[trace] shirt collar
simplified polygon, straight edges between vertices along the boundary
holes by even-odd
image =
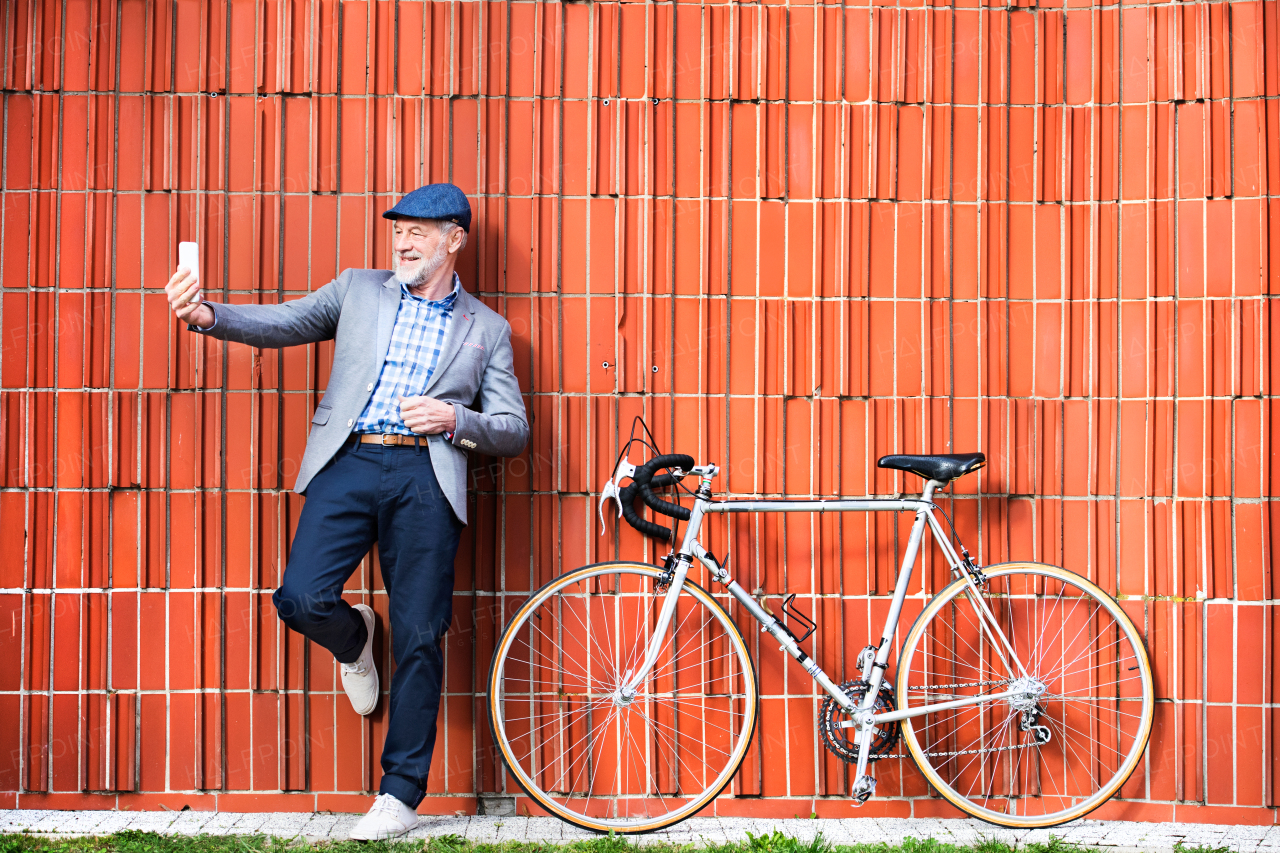
[[[441,299],[432,301],[427,300],[412,293],[407,285],[401,282],[401,288],[402,294],[418,301],[425,302],[427,305],[437,309],[447,311],[452,309],[458,297],[460,289],[460,276],[455,271],[453,279],[454,286],[451,292]]]

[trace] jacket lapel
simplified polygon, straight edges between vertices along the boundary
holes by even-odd
[[[386,358],[401,298],[401,289],[398,281],[392,273],[384,283],[379,295],[375,353],[376,359],[374,364],[375,376],[379,374]]]
[[[458,283],[458,295],[440,357],[424,392],[424,396],[429,396],[429,392],[437,383],[460,348],[467,335],[474,320],[475,312],[471,295]]]

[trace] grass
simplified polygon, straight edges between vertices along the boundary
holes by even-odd
[[[409,841],[368,842],[338,841],[310,843],[299,839],[289,840],[260,836],[176,836],[134,831],[127,831],[99,837],[62,838],[33,834],[0,835],[0,853],[308,853],[315,850],[324,853],[640,853],[637,843],[623,836],[607,836],[564,844],[515,842],[473,844],[461,836],[449,835]],[[748,841],[699,847],[661,843],[644,843],[644,853],[763,853],[1016,853],[1084,853],[1085,849],[1058,840],[1014,846],[990,839],[974,845],[956,845],[925,839],[906,838],[901,845],[873,844],[833,845],[819,834],[812,840],[800,840],[776,831],[758,836],[748,833]],[[1180,848],[1180,853],[1217,853],[1199,848]]]

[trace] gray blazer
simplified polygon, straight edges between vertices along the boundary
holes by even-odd
[[[345,442],[372,394],[388,350],[402,292],[390,270],[348,269],[327,285],[302,298],[276,305],[240,305],[209,303],[217,319],[207,330],[188,325],[191,331],[258,347],[273,348],[336,339],[330,381],[316,410],[294,490],[302,494],[311,480]],[[461,288],[438,363],[424,394],[454,405],[457,423],[451,444],[442,434],[425,437],[437,478],[458,519],[466,524],[467,449],[494,456],[517,456],[526,445],[529,431],[525,407],[514,371],[510,326],[505,319]]]

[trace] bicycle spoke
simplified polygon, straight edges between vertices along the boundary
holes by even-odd
[[[1046,651],[1055,645],[1059,636],[1061,635],[1062,629],[1066,622],[1065,618],[1058,619],[1058,633],[1047,644],[1043,644],[1041,648]],[[1055,597],[1054,608],[1060,607],[1066,588],[1066,584],[1061,584],[1059,590],[1058,595]],[[1037,672],[1041,671],[1041,666],[1043,659],[1043,652],[1038,657],[1035,664]],[[1048,624],[1046,621],[1039,624]]]
[[[591,739],[586,748],[586,756],[582,762],[582,766],[587,767],[591,760],[591,745],[595,744],[595,739],[600,735],[591,733],[590,727],[588,727],[588,733],[582,736],[574,742],[568,745],[567,753],[572,754],[575,747],[589,738]],[[559,784],[568,773],[568,766],[567,764],[561,772],[561,776],[556,780]],[[603,733],[608,730],[609,725],[607,720],[605,720],[603,729],[599,730]],[[548,720],[548,724],[553,724],[560,720]],[[573,784],[578,783],[575,778]],[[569,787],[572,788],[572,784]]]
[[[682,672],[688,671],[704,667],[709,664],[715,661],[729,659],[733,657],[732,653],[727,653],[703,660],[699,660],[693,663],[670,672],[665,672],[658,670],[654,670],[654,676],[662,675],[664,677],[670,677]]]
[[[614,707],[597,733],[593,735],[587,745],[582,768],[568,787],[569,791],[576,787],[579,780],[588,767],[594,767],[598,769],[599,762],[592,761],[593,748],[597,739],[601,737],[607,737],[609,727],[618,714],[618,708]],[[590,800],[590,792],[594,782],[594,769],[588,780],[587,799]]]
[[[531,627],[544,637],[552,644],[554,648],[561,652],[562,659],[564,650],[556,640],[549,635],[539,626],[535,625],[531,622],[527,622]],[[589,673],[585,666],[580,670],[584,676],[589,677]],[[527,642],[525,644],[532,652],[534,649],[533,643]]]
[[[1072,638],[1071,642],[1067,644],[1066,648],[1070,648],[1074,646],[1076,640],[1084,631],[1088,627],[1092,624],[1093,620],[1101,609],[1101,606],[1095,604],[1094,612],[1088,615],[1086,619],[1081,620],[1080,627]],[[1077,655],[1076,661],[1083,654],[1088,652],[1091,647],[1087,647],[1084,651]],[[1067,620],[1063,619],[1062,625],[1066,624]]]
[[[1064,669],[1069,666],[1071,666],[1078,662],[1087,654],[1099,655],[1105,651],[1124,642],[1124,638],[1120,637],[1104,646],[1095,648],[1091,646],[1083,650],[1079,653],[1070,661],[1062,665]]]
[[[998,767],[991,767],[988,771],[989,782],[986,791],[986,801],[990,802],[998,773]],[[1005,742],[1011,727],[1011,721],[1006,721],[1005,725],[1001,727],[1000,737],[993,752],[999,753],[1001,748]],[[997,757],[997,761],[1001,760]]]
[[[728,756],[729,753],[712,746],[709,744],[704,743],[699,745],[705,748],[709,748],[723,755]],[[731,730],[723,727],[708,723],[704,718],[702,721],[704,725],[711,725],[711,727],[727,733],[731,733]],[[654,723],[658,725],[666,725],[664,724]]]
[[[666,801],[661,792],[661,786],[655,786],[655,789],[658,795],[660,801],[665,807]],[[631,740],[630,725],[630,720],[628,719],[627,727],[628,739]],[[648,750],[646,748],[645,755],[647,759]]]
[[[594,634],[575,608],[570,608],[590,640],[596,647],[601,656],[602,661],[608,659],[605,653],[596,639]],[[606,643],[608,640],[608,632],[609,621],[607,618],[602,620],[606,631]],[[585,603],[588,610],[588,616],[590,606],[588,598]],[[615,671],[614,680],[616,681],[618,675]]]
[[[698,776],[684,762],[676,740],[677,733],[674,729],[670,729],[671,735],[663,735],[660,727],[665,725],[649,718],[643,711],[637,709],[637,712],[651,725],[658,736],[663,737],[664,741],[671,750],[680,766],[684,768],[692,777],[696,778]]]
[[[1064,762],[1070,773],[1073,782],[1075,783],[1077,790],[1083,790],[1076,775],[1075,768],[1081,757],[1075,747],[1067,738],[1065,734],[1059,726],[1058,728],[1060,740],[1064,748],[1064,753],[1069,748],[1078,761]],[[1050,720],[1050,726],[1057,727],[1057,721]]]

